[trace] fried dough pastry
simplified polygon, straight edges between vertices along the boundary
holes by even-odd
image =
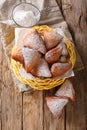
[[[62,113],[62,111],[64,107],[68,102],[69,101],[68,98],[62,98],[53,96],[51,97],[46,97],[46,99],[47,105],[49,109],[52,113],[54,116],[55,117],[60,118],[60,117]]]
[[[24,59],[24,67],[27,73],[31,71],[38,63],[40,60],[41,55],[40,54],[38,51],[28,48],[22,48],[22,51]]]
[[[24,37],[23,42],[24,47],[27,47],[37,50],[43,54],[47,53],[46,52],[46,48],[44,42],[42,38],[36,30],[32,28],[30,32]]]
[[[67,56],[68,54],[67,48],[64,42],[62,42],[58,45],[62,47],[62,54],[63,56]]]
[[[53,76],[54,77],[61,76],[62,75],[69,70],[72,66],[73,65],[69,62],[65,63],[54,63],[51,68],[51,72]]]
[[[48,63],[52,64],[58,61],[59,58],[62,52],[62,46],[58,46],[48,51],[45,55],[45,59]]]
[[[15,49],[12,51],[11,58],[21,63],[22,64],[24,64],[24,60],[22,52],[22,48],[18,46],[13,48]]]
[[[67,61],[67,57],[63,55],[61,55],[58,61],[62,63],[68,62]]]
[[[49,51],[51,49],[61,42],[63,38],[63,36],[62,36],[54,29],[52,30],[47,31],[47,30],[43,32],[44,39],[46,46],[46,47]]]
[[[75,101],[75,91],[71,82],[69,79],[66,79],[64,83],[63,82],[63,86],[62,84],[61,86],[55,94],[55,96],[62,97],[66,97],[70,99],[71,101]]]
[[[31,73],[35,76],[42,77],[51,77],[52,76],[48,65],[44,58],[41,58],[40,61],[36,67],[32,70],[31,69]]]

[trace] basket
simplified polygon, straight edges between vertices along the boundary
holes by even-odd
[[[28,79],[30,78],[25,78],[20,75],[20,70],[19,72],[21,64],[18,62],[12,59],[11,60],[11,66],[15,75],[22,83],[26,84],[35,89],[40,90],[48,90],[62,84],[65,80],[67,78],[60,79],[46,78],[43,79],[39,78],[35,77],[37,78]],[[76,60],[76,56],[73,43],[68,39],[69,38],[64,37],[65,39],[65,43],[67,47],[68,52],[70,57],[69,60],[72,64],[72,70],[73,68]],[[33,27],[39,32],[37,33],[41,33],[39,34],[43,33],[44,30],[49,30],[53,29],[45,25],[41,25],[43,26],[37,26]]]

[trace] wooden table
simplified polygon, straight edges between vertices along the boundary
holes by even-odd
[[[0,106],[0,130],[87,130],[87,0],[57,0],[57,1],[59,5],[62,10],[61,5],[64,3],[71,3],[72,7],[70,10],[66,10],[62,12],[69,26],[71,33],[76,44],[77,49],[79,52],[83,61],[85,67],[84,71],[82,71],[78,72],[73,80],[73,84],[76,91],[76,102],[72,103],[69,103],[65,108],[63,112],[62,116],[60,120],[54,118],[51,113],[48,109],[45,102],[45,98],[43,98],[47,95],[51,95],[54,93],[55,89],[48,91],[37,91],[30,93],[29,91],[21,93],[18,92],[15,88],[15,86],[9,70],[7,62],[1,44],[0,47],[0,91],[1,95]]]

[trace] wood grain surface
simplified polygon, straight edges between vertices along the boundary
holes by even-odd
[[[81,57],[85,67],[84,71],[76,73],[75,79],[74,77],[73,80],[74,87],[76,91],[76,102],[74,103],[69,103],[66,108],[66,124],[65,129],[68,130],[86,130],[87,128],[87,96],[87,0],[74,0],[62,0],[58,2],[62,10],[63,15],[67,23],[74,40],[76,45],[76,47]],[[72,8],[67,10],[63,10],[63,7],[64,3],[71,4]]]
[[[1,61],[2,66],[1,69],[2,67],[1,77],[2,78],[0,84],[1,89],[2,87],[1,98],[1,110],[0,108],[2,116],[1,117],[1,130],[22,130],[22,93],[19,93],[15,88],[14,82],[13,82],[10,71],[9,70],[5,55],[4,56],[4,52],[2,49],[2,54],[0,53],[0,61],[2,58],[2,63]],[[1,52],[2,47],[1,46],[0,50]]]
[[[34,92],[29,93],[31,92],[24,92],[23,95],[23,130],[43,130],[43,92],[41,91],[32,91]]]
[[[1,130],[1,97],[2,85],[1,80],[2,82],[2,46],[0,46],[0,58],[1,56],[0,60],[1,58],[0,63],[0,130]]]

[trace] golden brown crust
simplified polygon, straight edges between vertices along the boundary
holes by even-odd
[[[11,58],[21,63],[22,64],[24,64],[24,60],[21,47],[14,47],[14,50],[12,51]]]
[[[48,51],[45,55],[45,59],[48,63],[52,64],[58,61],[59,58],[62,52],[62,47],[60,46],[59,48],[58,46]]]
[[[38,51],[31,49],[27,48],[23,48],[22,51],[24,59],[24,67],[27,73],[28,73],[37,65],[40,60],[41,55],[40,54]]]
[[[51,68],[51,72],[53,76],[54,77],[61,76],[62,75],[69,70],[72,66],[73,65],[69,62],[70,63],[54,63]]]
[[[47,30],[43,32],[44,39],[46,46],[46,47],[49,51],[51,49],[61,42],[63,38],[61,35],[54,30],[51,30],[47,31]]]
[[[35,68],[31,70],[31,72],[34,76],[41,77],[51,77],[52,76],[48,65],[44,58],[41,58],[39,63],[38,64]]]

